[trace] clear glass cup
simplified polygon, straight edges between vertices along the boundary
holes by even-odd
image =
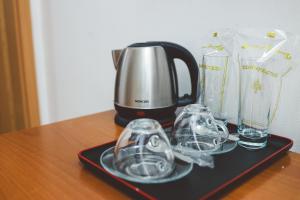
[[[202,57],[202,63],[200,66],[201,96],[201,103],[206,106],[210,108],[210,110],[215,118],[215,119],[220,120],[227,124],[228,114],[226,108],[227,100],[228,72],[229,68],[230,56],[222,54],[223,55],[217,54],[207,54]]]
[[[239,145],[248,149],[259,149],[265,147],[267,144],[267,140],[269,133],[269,129],[271,113],[271,109],[273,98],[273,91],[275,88],[275,82],[274,76],[278,76],[267,66],[271,63],[260,61],[259,58],[239,57],[239,74],[240,78],[239,91],[239,101],[238,124],[238,131],[240,139],[238,143]]]
[[[162,178],[167,176],[172,173],[174,166],[174,156],[171,147],[170,143],[164,131],[159,123],[155,120],[143,118],[134,120],[129,123],[124,130],[118,140],[114,150],[114,165],[116,169],[123,173],[135,178],[147,180],[152,180]]]
[[[214,119],[212,114],[207,107],[203,106],[199,104],[192,104],[185,107],[175,120],[174,129],[172,137],[172,144],[174,150],[183,154],[188,155],[194,157],[201,154],[198,153],[211,153],[219,149],[226,140],[228,139],[229,133],[224,123]],[[223,131],[219,131],[220,128]]]

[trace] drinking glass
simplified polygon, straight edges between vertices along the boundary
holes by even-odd
[[[271,109],[273,98],[273,93],[275,88],[277,74],[271,70],[270,63],[265,61],[264,62],[257,58],[239,57],[239,74],[240,78],[239,93],[239,101],[238,124],[238,131],[240,138],[238,143],[239,145],[248,149],[259,149],[265,147],[267,143],[267,139],[269,134],[269,127],[270,123]]]
[[[228,116],[225,106],[227,98],[226,93],[227,93],[228,73],[228,67],[230,56],[224,55],[207,54],[203,56],[202,60],[202,64],[200,66],[201,74],[200,72],[201,90],[201,103],[206,106],[209,107],[215,119],[220,120],[227,124]]]
[[[186,106],[183,110],[178,116],[175,121],[173,134],[172,139],[172,144],[174,150],[188,156],[194,157],[198,155],[199,157],[203,153],[207,153],[209,154],[219,149],[223,143],[227,140],[229,135],[228,131],[226,127],[222,122],[215,120],[212,114],[207,107],[203,106],[199,104],[193,104]],[[223,131],[219,131],[220,128]]]
[[[153,180],[165,177],[172,173],[174,166],[174,156],[171,147],[170,143],[164,131],[161,126],[156,120],[143,118],[131,121],[126,127],[119,138],[115,147],[114,152],[114,165],[117,170],[125,174],[134,178],[145,180]]]

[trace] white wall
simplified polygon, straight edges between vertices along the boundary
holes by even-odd
[[[242,26],[259,27],[270,27],[279,28],[300,34],[300,14],[299,10],[300,1],[294,0],[281,1],[277,0],[254,0],[250,1],[230,0],[212,0],[206,1],[192,0],[188,1],[176,0],[112,0],[108,1],[100,0],[53,0],[49,1],[31,0],[31,4],[37,69],[42,122],[47,123],[105,110],[113,108],[113,101],[114,79],[115,73],[111,56],[111,49],[124,47],[132,43],[153,40],[164,40],[176,42],[188,48],[199,61],[199,38],[215,28]],[[300,74],[300,69],[296,69],[284,86],[278,114],[272,127],[273,130],[295,139],[297,150],[300,151],[300,137],[298,131],[300,131],[300,88],[297,88],[298,82],[297,78]],[[181,93],[188,90],[189,86],[186,81],[187,75],[184,72],[180,82]]]

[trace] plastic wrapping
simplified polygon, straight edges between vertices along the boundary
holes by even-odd
[[[276,114],[279,104],[283,82],[294,67],[296,67],[299,62],[297,60],[297,43],[299,42],[299,38],[297,36],[278,29],[269,30],[257,29],[253,29],[248,28],[244,29],[237,31],[234,41],[235,41],[235,46],[234,55],[236,60],[238,61],[242,58],[255,58],[257,62],[262,64],[265,67],[251,66],[241,66],[242,70],[252,70],[259,72],[263,76],[268,77],[272,84],[272,92],[269,94],[272,95],[272,100],[270,116],[270,123],[272,122]]]
[[[211,33],[207,38],[205,43],[201,46],[201,52],[199,64],[200,74],[200,98],[198,102],[204,105],[209,107],[213,114],[215,118],[222,121],[226,124],[229,119],[232,119],[235,113],[230,113],[232,109],[230,108],[231,100],[227,97],[233,96],[232,92],[234,92],[237,90],[229,90],[228,85],[237,85],[231,77],[235,77],[234,66],[234,61],[232,56],[234,49],[234,38],[235,32],[229,29],[225,29],[220,31]]]
[[[239,29],[225,29],[210,33],[202,43],[199,63],[200,75],[200,96],[198,102],[208,106],[212,110],[215,117],[222,120],[237,123],[238,104],[239,72],[239,61],[240,57],[255,58],[262,63],[267,67],[265,69],[248,66],[247,70],[255,70],[266,76],[273,77],[272,102],[270,116],[271,123],[276,115],[280,101],[282,86],[289,73],[299,64],[300,56],[299,41],[299,36],[277,29],[237,28]],[[205,56],[217,56],[215,57],[229,56],[226,65],[219,66],[216,64],[223,62],[217,61],[205,61]],[[217,75],[222,71],[223,76]],[[207,100],[211,98],[211,103]],[[208,64],[209,62],[215,64]]]
[[[196,164],[201,167],[205,167],[214,168],[214,161],[213,156],[210,155],[206,153],[198,153],[194,155],[185,155],[181,152],[173,151],[175,156],[175,157],[188,163],[192,163]]]

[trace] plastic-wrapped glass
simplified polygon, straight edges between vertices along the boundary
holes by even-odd
[[[202,83],[202,93],[203,105],[208,106],[216,119],[220,120],[227,124],[228,116],[225,106],[227,98],[227,91],[228,67],[230,56],[226,55],[213,54],[211,55],[204,55],[202,59],[202,64],[200,68],[201,69]]]
[[[238,131],[240,135],[239,145],[240,145],[249,149],[257,149],[262,148],[266,146],[269,132],[269,128],[271,116],[271,106],[273,102],[274,85],[276,85],[276,77],[275,79],[276,74],[267,68],[268,64],[265,62],[259,62],[258,58],[249,58],[241,57],[240,60],[240,98],[238,120]]]
[[[154,120],[150,119],[137,119],[129,123],[122,133],[118,140],[114,150],[114,165],[117,170],[131,177],[139,179],[144,179],[150,180],[159,179],[167,176],[172,173],[174,166],[174,156],[171,148],[170,143],[165,133],[158,122]]]
[[[270,113],[270,123],[272,122],[275,116],[278,109],[282,86],[284,81],[289,73],[294,67],[298,65],[300,59],[295,55],[299,54],[299,50],[296,47],[299,42],[299,38],[293,34],[277,29],[270,30],[258,29],[246,28],[239,30],[235,39],[236,41],[237,60],[241,61],[241,58],[255,58],[257,63],[264,66],[260,73],[265,76],[273,77],[272,84],[272,103]],[[249,68],[249,66],[247,71],[255,71],[260,72],[255,67]],[[238,63],[239,67],[241,64],[239,61]],[[240,70],[240,67],[237,68]]]
[[[267,143],[267,139],[270,125],[276,114],[279,104],[283,82],[287,75],[295,65],[295,46],[297,38],[292,35],[281,30],[276,29],[269,31],[250,29],[249,28],[240,30],[237,35],[236,40],[238,53],[239,67],[240,90],[239,95],[240,98],[238,120],[238,131],[240,135],[240,139],[239,144],[244,147],[250,149],[257,149],[265,147]]]
[[[214,117],[214,118],[223,121],[226,125],[229,117],[228,108],[228,80],[231,72],[232,62],[231,50],[229,47],[230,40],[228,38],[224,38],[224,33],[222,33],[220,37],[218,32],[213,32],[212,36],[205,46],[202,47],[202,57],[200,61],[200,82],[201,90],[200,88],[201,99],[200,103],[204,105],[204,106],[208,106]]]

